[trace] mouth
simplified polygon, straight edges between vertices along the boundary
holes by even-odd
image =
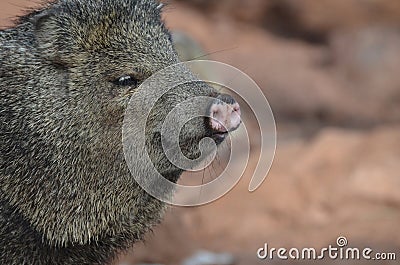
[[[240,126],[242,122],[241,120],[238,125],[234,128],[233,128],[228,131],[227,130],[221,131],[213,131],[211,135],[211,138],[215,141],[217,145],[221,144],[228,136],[231,132],[236,131]]]
[[[227,132],[219,132],[213,133],[211,137],[215,142],[218,146],[220,144],[226,139],[229,134],[229,132],[225,131]]]

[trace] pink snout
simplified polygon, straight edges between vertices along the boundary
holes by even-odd
[[[209,113],[210,117],[210,126],[213,132],[217,134],[224,134],[233,131],[237,129],[241,123],[241,112],[239,104],[234,100],[231,96],[223,94],[224,95],[220,95],[210,107]]]

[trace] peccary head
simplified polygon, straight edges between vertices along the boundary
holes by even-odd
[[[125,162],[121,140],[122,134],[121,129],[128,102],[134,97],[144,80],[163,68],[179,62],[169,34],[160,17],[161,5],[153,0],[60,0],[23,18],[17,27],[3,32],[2,42],[7,43],[12,40],[14,44],[2,49],[4,61],[1,72],[1,104],[4,111],[2,115],[2,144],[5,150],[5,158],[1,166],[1,188],[6,197],[44,237],[49,244],[67,246],[74,243],[83,244],[109,236],[122,235],[138,239],[161,215],[163,204],[152,198],[140,189],[132,177]],[[162,97],[153,108],[146,130],[146,148],[157,169],[172,181],[176,181],[183,171],[167,161],[160,145],[159,127],[173,106],[189,98],[203,96],[216,98],[211,104],[191,105],[187,109],[198,108],[216,118],[199,117],[188,122],[180,133],[180,146],[187,158],[195,158],[199,155],[198,142],[205,137],[212,137],[219,145],[229,130],[237,129],[239,110],[237,103],[229,96],[221,95],[213,88],[203,82],[180,85]],[[139,172],[147,173],[139,159],[135,164]],[[225,108],[224,104],[232,106],[233,112]]]

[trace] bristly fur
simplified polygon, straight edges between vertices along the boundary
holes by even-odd
[[[139,81],[167,66],[178,62],[168,31],[162,22],[159,3],[152,0],[56,0],[21,18],[15,27],[0,31],[0,144],[2,151],[0,163],[0,264],[106,264],[119,252],[129,247],[161,220],[165,205],[141,190],[131,175],[125,161],[121,140],[123,117],[129,98],[137,87],[116,86],[114,80],[128,74],[136,74]],[[173,91],[174,95],[160,101],[155,107],[149,132],[159,125],[174,105],[190,97],[217,95],[213,89],[203,84],[181,86]],[[149,133],[146,137],[146,147],[157,168],[164,172],[175,172],[166,178],[176,181],[182,172],[169,162],[162,151],[159,134]],[[198,154],[197,142],[207,134],[203,120],[199,120],[183,133],[183,148],[189,157]],[[136,166],[145,177],[148,171],[140,160]]]

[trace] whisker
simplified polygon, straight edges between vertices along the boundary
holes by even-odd
[[[203,187],[201,186],[198,199],[198,201],[199,203],[202,195]],[[202,186],[204,184],[205,172],[206,169],[203,169]]]
[[[228,48],[219,50],[212,52],[196,57],[189,60],[187,61],[192,61],[196,60],[212,55],[219,53],[226,52],[224,51],[229,51],[239,48],[236,46],[234,47]]]

